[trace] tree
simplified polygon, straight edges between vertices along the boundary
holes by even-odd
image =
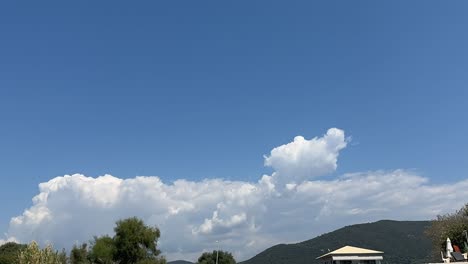
[[[51,245],[46,246],[44,249],[40,249],[39,245],[34,241],[33,241],[23,250],[20,253],[18,257],[18,263],[21,264],[63,264],[62,259],[59,253],[53,249]]]
[[[68,264],[68,261],[67,254],[64,248],[63,248],[61,252],[61,253],[58,254],[59,262],[62,264]]]
[[[197,264],[217,264],[215,263],[222,264],[235,264],[236,262],[232,254],[228,252],[222,251],[216,251],[216,250],[211,253],[207,252],[203,253],[199,258],[197,262]],[[217,263],[216,261],[217,257],[218,259]]]
[[[160,236],[159,228],[146,226],[143,221],[135,217],[126,219],[117,221],[116,226],[114,229],[115,233],[114,240],[115,249],[114,256],[114,260],[122,264],[132,264],[144,261],[143,263],[148,263],[148,261],[153,261],[153,263],[165,263],[165,260],[159,256],[160,252],[157,248],[157,242]]]
[[[70,253],[70,263],[73,264],[86,264],[90,263],[88,259],[88,254],[87,245],[88,244],[84,243],[79,247],[75,245],[74,245]]]
[[[432,221],[431,225],[425,233],[431,238],[433,246],[434,255],[440,255],[440,251],[445,251],[446,243],[446,239],[450,238],[452,245],[456,245],[460,247],[460,249],[464,251],[468,250],[466,243],[466,237],[464,233],[466,231],[468,231],[468,202],[459,210],[455,212],[455,213],[437,216],[437,219]]]
[[[28,246],[23,244],[18,244],[14,242],[9,242],[0,246],[0,264],[6,264],[17,263],[18,261],[18,254]]]
[[[91,263],[102,264],[112,264],[113,262],[113,257],[115,252],[115,248],[114,241],[111,237],[107,236],[97,237],[95,235],[93,243],[92,241],[91,243],[92,247],[89,253],[89,259],[93,262]]]

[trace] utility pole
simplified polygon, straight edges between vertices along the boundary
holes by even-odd
[[[218,260],[219,248],[219,241],[216,241],[217,245],[216,258],[216,264],[218,264]]]

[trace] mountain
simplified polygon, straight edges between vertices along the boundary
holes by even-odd
[[[193,263],[188,261],[182,260],[175,260],[177,261],[172,261],[166,263],[168,264],[195,264]]]
[[[425,229],[430,225],[430,221],[399,221],[383,220],[377,222],[347,226],[332,232],[324,234],[315,238],[295,244],[280,244],[267,249],[250,259],[240,263],[245,264],[309,264],[320,263],[315,259],[319,256],[324,254],[330,250],[334,250],[347,245],[377,250],[384,252],[384,264],[391,263],[396,264],[423,263],[430,259],[431,251],[431,243],[424,233]]]

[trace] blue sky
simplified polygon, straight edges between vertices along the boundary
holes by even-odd
[[[2,3],[0,9],[0,118],[2,125],[0,132],[0,199],[2,203],[0,215],[0,230],[7,230],[10,219],[31,205],[31,198],[38,193],[38,184],[65,174],[80,173],[94,177],[108,173],[121,178],[130,178],[140,175],[156,175],[166,183],[182,178],[195,181],[217,178],[255,182],[265,173],[271,173],[272,168],[265,168],[262,156],[275,147],[290,142],[297,134],[309,138],[322,135],[331,127],[343,129],[352,140],[341,154],[337,170],[324,177],[332,178],[343,173],[401,169],[416,171],[434,183],[456,182],[467,178],[468,49],[466,1],[393,1],[384,3],[372,1],[299,1],[293,2],[265,1],[231,2],[117,1],[80,1],[75,3],[57,2]]]

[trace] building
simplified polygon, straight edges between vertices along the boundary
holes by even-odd
[[[383,259],[383,252],[367,249],[349,246],[343,247],[323,255],[317,258],[323,264],[380,264]]]

